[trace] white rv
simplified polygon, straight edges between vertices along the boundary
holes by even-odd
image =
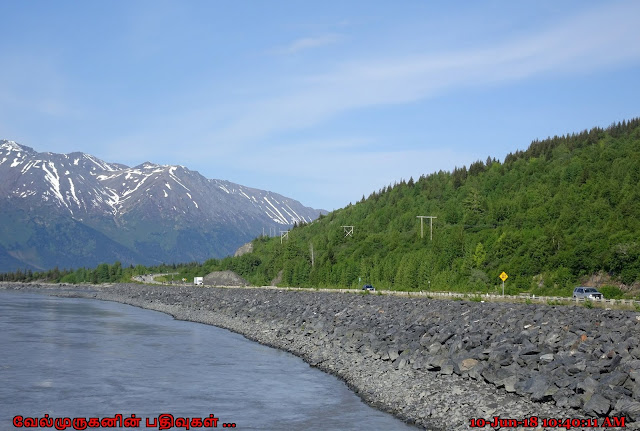
[[[203,285],[203,281],[204,277],[194,277],[194,285]]]

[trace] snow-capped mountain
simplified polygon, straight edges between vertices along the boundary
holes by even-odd
[[[68,154],[40,153],[11,141],[0,140],[0,271],[12,271],[18,268],[46,269],[54,266],[65,267],[94,266],[101,262],[120,260],[123,264],[198,261],[230,254],[240,245],[261,234],[285,230],[294,223],[312,222],[322,211],[302,206],[299,202],[271,192],[251,188],[221,180],[209,179],[182,166],[160,165],[147,162],[135,167],[105,162],[91,155],[77,152]]]

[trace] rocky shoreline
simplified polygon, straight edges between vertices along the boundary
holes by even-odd
[[[15,289],[45,289],[49,294],[115,301],[167,313],[178,319],[204,323],[230,329],[260,343],[291,352],[317,368],[340,377],[366,402],[427,430],[471,430],[471,419],[484,419],[491,423],[497,417],[518,421],[536,417],[539,427],[503,422],[504,429],[540,429],[569,428],[561,425],[542,427],[542,419],[577,419],[600,428],[624,417],[626,429],[640,429],[640,313],[578,307],[435,300],[427,298],[403,298],[385,295],[282,290],[124,284],[93,286],[64,286],[6,284],[0,287]],[[592,429],[597,427],[577,426],[575,420],[569,429]],[[488,424],[483,429],[496,429]]]

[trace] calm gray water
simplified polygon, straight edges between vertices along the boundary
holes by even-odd
[[[0,430],[13,429],[13,416],[42,417],[46,412],[51,417],[112,417],[118,413],[143,417],[140,429],[147,429],[145,419],[153,420],[163,413],[170,413],[177,417],[207,417],[212,414],[219,418],[218,429],[224,423],[235,423],[238,430],[416,430],[391,416],[368,407],[339,380],[310,367],[297,357],[250,341],[237,334],[212,326],[176,320],[165,314],[116,303],[83,299],[50,297],[42,294],[0,290]]]

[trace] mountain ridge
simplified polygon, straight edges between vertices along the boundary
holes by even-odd
[[[29,231],[21,241],[16,241],[10,229],[0,230],[0,246],[10,255],[32,269],[43,269],[55,266],[75,266],[74,261],[45,250],[55,249],[56,235],[50,238],[34,238],[47,235],[39,226],[48,224],[51,232],[56,227],[64,230],[73,229],[69,219],[106,236],[116,258],[125,256],[123,263],[150,264],[191,260],[202,261],[209,258],[232,254],[236,248],[262,233],[264,229],[284,229],[294,224],[311,222],[324,211],[303,206],[299,202],[276,193],[217,179],[209,179],[181,165],[162,165],[147,161],[133,167],[118,163],[109,163],[82,151],[63,154],[37,151],[14,141],[0,140],[0,221],[16,228]],[[24,250],[40,246],[40,258],[24,259],[18,257]],[[0,270],[14,270],[9,259],[0,259]],[[105,260],[80,259],[90,266]],[[94,236],[84,229],[87,239]],[[192,245],[188,246],[177,241],[189,241]],[[125,248],[115,254],[120,245]],[[104,244],[106,239],[100,238],[99,243]],[[98,253],[104,259],[110,256]]]

